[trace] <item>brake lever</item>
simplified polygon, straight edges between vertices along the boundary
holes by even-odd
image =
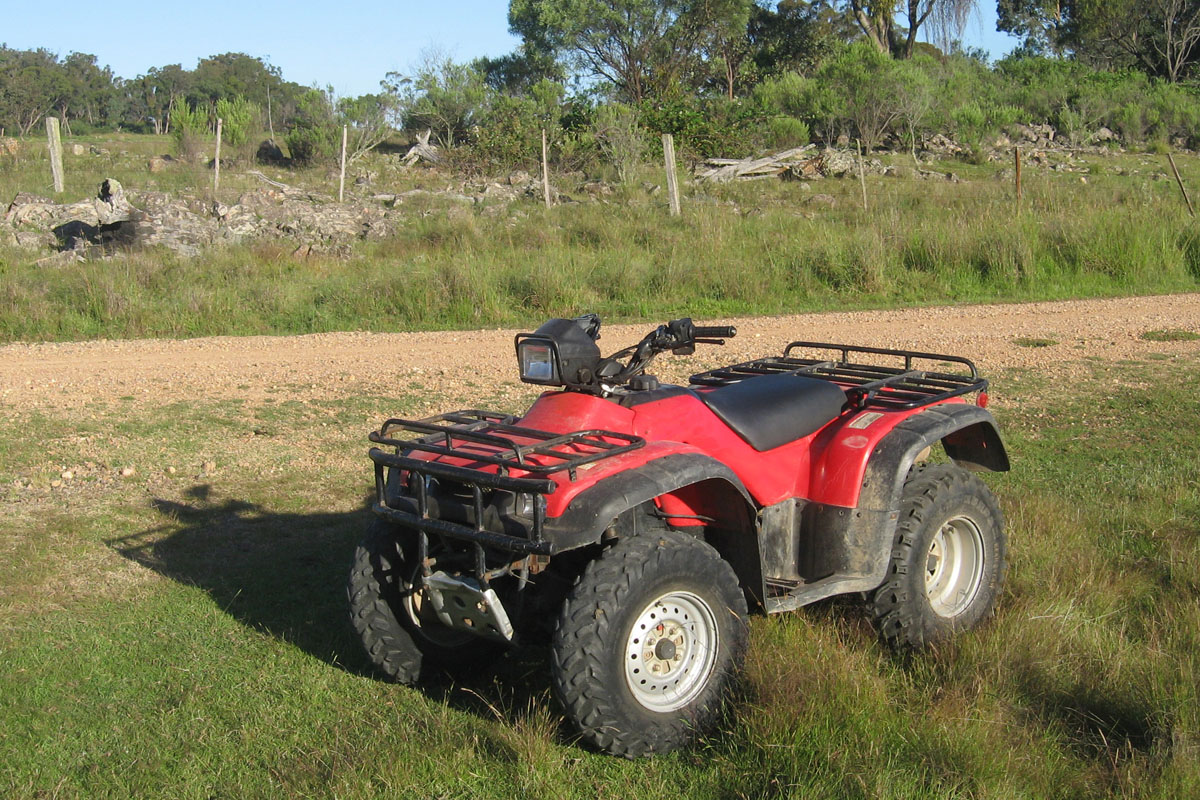
[[[707,338],[695,338],[693,343],[724,346],[727,342],[723,339]]]

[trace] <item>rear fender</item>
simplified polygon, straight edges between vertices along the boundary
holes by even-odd
[[[869,450],[862,469],[857,502],[843,505],[815,501],[805,507],[802,520],[800,573],[805,581],[826,581],[833,591],[803,600],[808,603],[830,594],[872,590],[885,579],[904,483],[919,454],[940,440],[949,456],[962,467],[975,471],[1008,471],[1010,463],[992,415],[978,406],[954,403],[930,407],[898,423]]]

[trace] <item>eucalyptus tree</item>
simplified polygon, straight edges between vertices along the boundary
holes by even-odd
[[[527,41],[565,56],[575,69],[608,82],[620,97],[635,103],[660,95],[680,83],[697,60],[724,38],[744,36],[753,0],[510,0],[509,26]]]
[[[961,35],[970,14],[977,7],[977,0],[848,0],[845,5],[864,36],[882,53],[890,53],[898,57],[909,58],[913,54],[919,31],[923,28],[931,31],[935,39],[945,44]]]

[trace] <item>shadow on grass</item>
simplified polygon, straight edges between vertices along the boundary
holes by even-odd
[[[209,485],[196,485],[186,492],[187,502],[155,498],[151,504],[164,518],[163,524],[107,543],[130,560],[176,581],[204,590],[222,610],[245,626],[291,644],[326,663],[357,674],[375,674],[350,625],[345,587],[355,548],[373,516],[368,508],[374,494],[364,498],[361,508],[342,513],[285,513],[235,499],[215,499]],[[467,675],[440,675],[422,683],[420,689],[432,699],[490,720],[520,721],[534,705],[544,705],[549,692],[548,661],[542,648],[526,647],[511,650],[483,668],[478,665]]]

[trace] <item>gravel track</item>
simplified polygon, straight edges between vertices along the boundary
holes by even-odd
[[[68,411],[119,399],[139,405],[161,405],[185,400],[239,398],[250,403],[281,394],[300,400],[357,394],[395,395],[419,387],[435,405],[440,395],[462,396],[485,386],[493,397],[527,390],[516,382],[511,330],[393,333],[356,332],[280,337],[218,337],[187,340],[146,340],[19,344],[0,346],[0,406],[13,410]],[[676,380],[699,368],[777,353],[792,339],[843,342],[873,346],[906,348],[968,356],[985,375],[1007,368],[1055,369],[1073,374],[1088,357],[1107,360],[1136,359],[1155,353],[1200,353],[1199,341],[1158,342],[1140,338],[1147,331],[1173,329],[1200,332],[1200,293],[1166,296],[1000,305],[989,305],[702,320],[705,324],[736,324],[740,334],[724,348],[708,350],[658,370],[665,379]],[[601,344],[605,353],[635,341],[649,325],[606,327]],[[1021,338],[1054,341],[1042,346],[1017,345]]]

